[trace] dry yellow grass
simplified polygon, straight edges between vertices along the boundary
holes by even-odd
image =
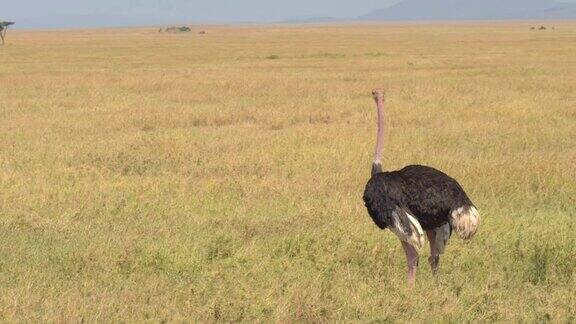
[[[207,34],[158,34],[155,28],[81,31],[11,32],[0,54],[0,321],[243,321],[277,322],[390,321],[537,321],[572,322],[576,320],[576,170],[576,22],[557,22],[555,31],[529,31],[530,23],[365,25],[331,26],[203,27]],[[441,262],[439,279],[433,279],[422,255],[416,290],[406,288],[404,255],[392,234],[375,229],[360,199],[369,174],[375,131],[375,108],[369,92],[377,85],[388,88],[388,120],[384,165],[388,170],[419,162],[436,167],[459,179],[483,215],[483,225],[473,241],[465,243],[453,238]]]

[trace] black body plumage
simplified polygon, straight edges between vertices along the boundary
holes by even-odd
[[[397,171],[374,173],[365,188],[363,199],[371,217],[378,227],[383,229],[392,225],[393,220],[392,213],[396,210],[401,210],[414,216],[420,223],[424,230],[429,230],[437,228],[449,222],[451,211],[463,206],[474,206],[457,181],[440,171],[430,167],[418,165],[411,165]],[[400,221],[405,222],[407,218],[401,217]],[[403,224],[403,228],[409,228]]]

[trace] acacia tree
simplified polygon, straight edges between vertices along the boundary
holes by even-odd
[[[13,22],[4,21],[0,22],[0,36],[2,44],[3,45],[4,45],[6,32],[7,32],[8,26],[12,25],[15,23]]]

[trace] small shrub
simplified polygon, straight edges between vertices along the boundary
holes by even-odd
[[[280,57],[279,56],[274,54],[275,55],[270,55],[266,57],[266,59],[275,60],[280,59]]]

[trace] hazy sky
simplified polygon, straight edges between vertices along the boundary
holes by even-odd
[[[227,22],[252,21],[257,22],[276,21],[297,18],[322,16],[343,17],[354,17],[378,9],[386,7],[400,0],[247,0],[5,0],[0,7],[0,20],[27,21],[32,18],[39,18],[86,15],[95,16],[107,16],[105,15],[157,18],[163,19],[172,18],[180,20],[187,19],[192,22]]]
[[[3,0],[0,9],[0,20],[12,20],[17,22],[16,28],[84,27],[103,26],[146,25],[180,23],[199,23],[252,22],[275,22],[299,18],[322,17],[351,18],[393,5],[402,0],[242,0]],[[576,0],[559,0],[565,2],[576,3]]]

